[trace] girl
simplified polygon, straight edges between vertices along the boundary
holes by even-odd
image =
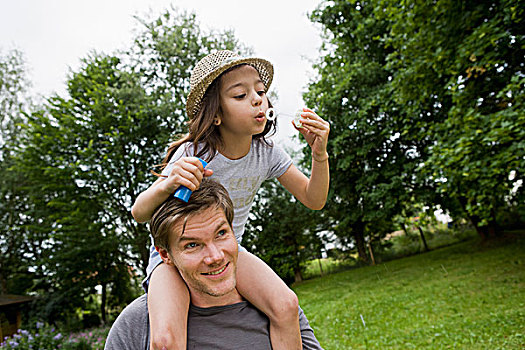
[[[131,212],[138,222],[148,221],[155,209],[171,195],[180,186],[185,186],[193,191],[198,187],[204,176],[212,176],[227,188],[235,207],[233,227],[237,240],[241,242],[244,228],[255,194],[264,180],[276,177],[283,186],[307,207],[317,210],[321,209],[326,201],[329,185],[327,142],[330,125],[310,109],[303,109],[302,127],[298,129],[306,139],[312,150],[312,166],[310,179],[293,165],[291,159],[282,149],[264,137],[275,130],[275,123],[266,119],[265,113],[271,106],[265,93],[273,80],[273,65],[261,58],[244,58],[226,50],[213,53],[200,60],[192,72],[186,108],[189,119],[189,133],[182,139],[171,145],[164,161],[165,167],[160,178],[137,197]],[[270,321],[270,337],[273,349],[302,349],[298,319],[298,298],[265,263],[239,246],[239,259],[237,275],[237,290],[249,301],[268,316]],[[148,305],[152,336],[152,349],[186,349],[186,326],[189,298],[187,289],[176,269],[161,263],[158,253],[153,250],[148,271]],[[206,160],[208,164],[205,170],[196,156]]]

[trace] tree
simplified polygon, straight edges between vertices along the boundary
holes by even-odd
[[[394,98],[399,104],[407,106],[411,115],[421,117],[427,115],[432,118],[421,129],[408,128],[403,131],[421,138],[432,138],[428,157],[419,171],[424,176],[431,178],[444,196],[459,202],[464,212],[470,219],[482,237],[493,236],[497,229],[495,214],[501,208],[506,208],[520,194],[512,188],[523,179],[525,160],[523,144],[525,137],[525,116],[523,105],[525,82],[523,75],[525,50],[523,45],[525,4],[519,1],[504,0],[500,1],[448,1],[400,3],[395,1],[382,2],[382,7],[375,15],[392,23],[390,31],[384,38],[391,50],[387,65],[394,72],[391,85]]]
[[[391,221],[394,216],[415,205],[440,206],[455,215],[468,216],[483,236],[495,230],[494,216],[497,211],[516,203],[523,197],[522,181],[523,167],[523,62],[523,4],[511,1],[491,2],[462,2],[333,1],[323,3],[310,17],[324,27],[324,42],[321,60],[315,65],[318,75],[309,86],[304,100],[332,122],[330,145],[332,183],[331,202],[328,208],[335,222],[335,233],[356,245],[361,259],[366,260],[364,232],[372,232],[377,223]]]
[[[25,175],[24,185],[30,201],[37,210],[31,217],[38,222],[38,227],[32,224],[26,228],[32,232],[40,232],[49,238],[45,248],[45,258],[38,262],[45,266],[46,273],[42,278],[50,289],[46,297],[46,315],[50,318],[62,316],[74,308],[83,306],[84,297],[95,292],[95,287],[100,284],[104,298],[108,286],[119,272],[127,273],[127,266],[132,263],[135,237],[129,232],[133,221],[127,209],[136,181],[134,174],[137,169],[134,164],[137,145],[144,136],[141,132],[142,121],[147,119],[149,101],[143,89],[139,86],[140,78],[137,74],[124,73],[118,69],[119,59],[111,56],[101,57],[95,56],[85,60],[80,72],[73,74],[68,83],[69,98],[54,97],[49,99],[43,110],[30,115],[24,136],[18,150],[18,166]],[[105,305],[102,305],[101,320],[106,320]]]
[[[23,214],[31,208],[24,199],[24,195],[20,188],[18,180],[23,177],[14,165],[14,147],[19,141],[21,129],[19,125],[25,121],[25,114],[30,110],[32,103],[28,96],[31,83],[27,80],[25,63],[22,53],[16,49],[0,55],[0,198],[0,293],[22,294],[31,283],[31,277],[27,268],[30,264],[30,252],[32,245],[29,241],[29,233],[18,225],[28,218]]]
[[[335,222],[334,231],[345,243],[356,246],[361,261],[369,262],[366,246],[368,232],[384,232],[382,223],[390,221],[400,211],[407,200],[416,189],[413,173],[420,155],[418,144],[400,134],[402,127],[400,123],[405,115],[403,109],[392,98],[388,85],[393,73],[385,67],[386,59],[391,52],[380,38],[389,32],[388,22],[375,19],[373,15],[375,3],[333,1],[322,5],[311,15],[312,21],[322,24],[324,29],[323,56],[315,66],[318,75],[309,85],[304,97],[306,103],[331,122],[331,132],[329,142],[331,188],[327,210]]]

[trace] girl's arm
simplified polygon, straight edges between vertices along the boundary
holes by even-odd
[[[298,308],[298,299],[296,295],[266,263],[254,255],[245,251],[239,251],[236,274],[237,276],[237,289],[241,295],[251,303],[258,309],[267,315],[270,321],[270,338],[273,349],[302,349],[301,335]]]
[[[311,209],[316,210],[322,209],[326,202],[329,186],[329,168],[327,148],[327,144],[330,127],[329,123],[325,121],[310,109],[304,108],[301,120],[303,127],[298,129],[312,149],[312,165],[310,178],[307,177],[292,164],[285,173],[278,178],[279,182],[293,195],[306,206]]]
[[[213,171],[208,169],[204,169],[201,162],[195,157],[182,157],[176,161],[167,177],[160,177],[146,190],[137,197],[131,211],[133,216],[137,222],[145,222],[151,219],[154,211],[159,206],[180,186],[185,186],[192,191],[196,190],[200,184],[203,177],[212,175]]]

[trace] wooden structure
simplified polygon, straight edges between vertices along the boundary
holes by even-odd
[[[10,336],[16,333],[16,331],[20,328],[21,324],[21,307],[24,303],[28,303],[34,299],[32,297],[15,295],[6,294],[2,294],[0,297],[0,321],[1,325],[0,330],[0,340],[3,340],[6,336]]]

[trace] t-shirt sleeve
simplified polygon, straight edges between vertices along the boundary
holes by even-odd
[[[114,322],[109,332],[105,345],[105,350],[146,350],[149,346],[149,326],[147,304],[147,298],[145,294],[136,299],[124,309]]]
[[[299,306],[299,318],[301,335],[303,347],[303,350],[323,350],[320,344],[316,338],[313,330],[310,326],[308,321],[302,309]]]
[[[274,142],[272,147],[269,147],[270,151],[269,152],[271,156],[271,164],[268,178],[277,178],[284,174],[292,164],[292,160],[291,158],[282,147]]]

